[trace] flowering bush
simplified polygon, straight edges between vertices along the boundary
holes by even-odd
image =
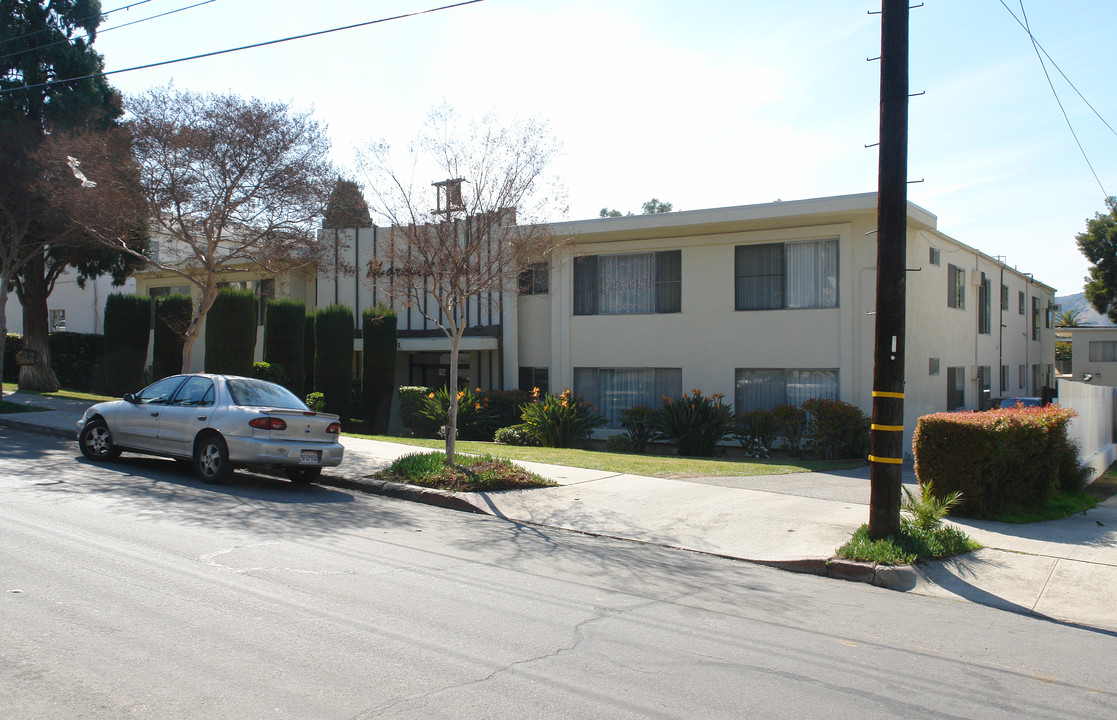
[[[722,403],[723,394],[704,395],[695,388],[690,394],[678,399],[667,399],[655,415],[654,427],[661,436],[673,442],[680,456],[709,457],[718,453],[718,444],[733,432],[733,416],[729,408]]]
[[[803,402],[802,407],[808,414],[807,431],[808,440],[818,451],[822,459],[829,460],[845,458],[865,458],[868,454],[870,439],[870,418],[857,407],[843,401],[816,398]]]
[[[481,395],[479,389],[475,392],[465,388],[458,391],[457,437],[464,440],[491,440],[496,422],[494,413],[490,407],[489,401]],[[431,421],[438,423],[441,436],[445,436],[445,428],[448,424],[450,397],[448,388],[444,386],[436,391],[428,393],[421,410],[421,415]]]
[[[574,397],[569,388],[557,395],[534,393],[537,399],[524,408],[522,419],[529,433],[545,447],[572,447],[585,441],[593,430],[605,423],[605,418],[596,413],[596,409],[580,397]]]
[[[1086,471],[1078,465],[1078,449],[1067,435],[1069,420],[1076,415],[1073,410],[1052,405],[1044,407],[1019,407],[980,412],[937,413],[920,417],[913,438],[916,473],[922,483],[933,482],[936,494],[963,493],[958,509],[963,515],[986,516],[1011,507],[1026,508],[1037,504],[1058,491],[1074,491],[1084,486]]]

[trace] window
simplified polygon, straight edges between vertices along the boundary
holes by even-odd
[[[1026,365],[1020,364],[1018,368],[1018,389],[1024,390],[1025,385],[1026,369]]]
[[[1040,340],[1040,315],[1039,300],[1036,296],[1031,298],[1032,320],[1032,340]]]
[[[1010,387],[1010,371],[1009,366],[1003,365],[1000,368],[1000,373],[999,392],[1002,394],[1008,391]]]
[[[574,265],[574,315],[615,314],[664,313],[681,313],[681,250],[632,254],[587,256],[576,259]]]
[[[737,369],[735,381],[735,409],[737,413],[760,409],[769,410],[781,404],[801,405],[804,401],[817,398],[826,399],[839,399],[838,369]]]
[[[1032,367],[1032,395],[1039,395],[1042,387],[1042,365],[1038,364],[1034,364]]]
[[[751,310],[838,307],[838,239],[814,241],[737,246],[735,250],[735,310]]]
[[[991,281],[982,273],[979,287],[978,328],[978,334],[991,334]]]
[[[948,265],[947,282],[948,280],[947,295],[948,307],[960,309],[964,309],[965,305],[965,270],[953,265]]]
[[[574,393],[597,407],[598,413],[605,417],[607,427],[619,428],[623,410],[643,405],[654,409],[660,407],[664,398],[677,398],[682,396],[682,368],[574,368]]]
[[[1089,362],[1117,362],[1117,341],[1089,341]]]
[[[929,376],[936,376],[940,374],[940,358],[929,358]]]
[[[991,366],[977,366],[978,401],[978,409],[984,409],[990,406],[991,382]]]
[[[947,370],[947,410],[956,410],[965,406],[965,367],[949,367]]]
[[[1001,311],[1008,311],[1009,307],[1009,288],[1005,285],[1001,285]]]
[[[51,332],[61,331],[65,331],[66,329],[65,309],[49,309],[49,326]]]
[[[156,382],[144,389],[136,395],[136,403],[145,405],[149,404],[162,405],[167,402],[175,391],[183,382],[183,377],[179,376],[174,376]]]
[[[519,388],[524,391],[531,392],[537,387],[541,393],[545,394],[549,392],[549,368],[524,367],[519,367]]]
[[[1019,314],[1024,316],[1025,312],[1025,294],[1021,290],[1018,294]]]
[[[525,295],[538,295],[549,294],[549,262],[535,262],[530,264],[520,271],[518,278],[518,293]]]
[[[207,407],[212,405],[214,401],[214,390],[212,381],[207,378],[194,376],[189,378],[177,392],[171,404],[173,406],[194,406]]]
[[[941,254],[939,250],[933,247],[929,247],[929,261],[931,265],[936,266],[941,266]]]
[[[1051,328],[1053,310],[1050,304],[1045,308],[1044,315],[1045,320],[1044,325],[1047,330]]]
[[[148,293],[150,297],[163,297],[169,295],[185,295],[189,296],[191,294],[189,286],[164,286],[162,287],[153,287],[149,288]]]

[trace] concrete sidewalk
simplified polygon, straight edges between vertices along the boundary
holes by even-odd
[[[868,468],[836,473],[811,473],[743,478],[697,478],[673,480],[526,462],[522,465],[560,484],[554,488],[511,492],[450,494],[382,483],[367,477],[401,455],[422,450],[414,446],[343,437],[347,457],[339,468],[326,470],[323,483],[481,512],[509,520],[708,553],[801,571],[867,581],[897,590],[976,603],[1117,633],[1117,496],[1088,513],[1055,521],[1018,526],[992,522],[960,520],[954,523],[984,545],[986,549],[958,558],[906,568],[874,568],[853,563],[828,562],[833,553],[868,516]],[[74,439],[76,422],[89,403],[16,393],[4,397],[11,402],[52,408],[45,412],[0,415],[0,424]],[[909,471],[904,482],[916,482]]]

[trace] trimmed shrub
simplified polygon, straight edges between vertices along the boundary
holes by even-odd
[[[15,358],[16,354],[23,349],[23,339],[21,335],[15,334],[7,334],[5,344],[4,353],[3,382],[8,383],[18,383],[19,366]]]
[[[315,330],[315,319],[317,312],[306,314],[304,318],[303,351],[303,389],[307,392],[315,390],[314,379],[314,362],[316,349]]]
[[[798,454],[808,425],[808,413],[800,407],[786,404],[775,406],[769,413],[775,434],[782,438],[788,451],[793,454]]]
[[[730,409],[722,403],[723,394],[704,396],[696,389],[679,399],[667,399],[655,415],[654,426],[659,435],[675,444],[678,455],[693,457],[711,457],[719,452],[719,443],[732,434],[734,420]]]
[[[494,440],[498,443],[514,446],[539,446],[539,442],[529,431],[524,425],[520,424],[511,426],[500,428],[494,432]]]
[[[807,434],[809,443],[816,449],[823,460],[867,457],[870,440],[870,418],[855,406],[838,400],[822,399],[809,399],[801,405],[808,414]]]
[[[49,343],[52,367],[61,387],[82,392],[90,392],[94,387],[104,348],[104,335],[61,331],[49,334]]]
[[[254,362],[252,368],[252,377],[268,381],[286,386],[285,383],[286,377],[283,367],[279,365],[273,365],[267,362]]]
[[[735,418],[731,433],[747,451],[759,452],[763,450],[763,457],[767,457],[778,435],[774,418],[769,410],[758,409],[740,413]]]
[[[205,370],[211,373],[247,376],[251,374],[256,341],[257,297],[253,291],[227,288],[220,290],[206,317],[205,326]]]
[[[189,295],[176,294],[155,298],[153,348],[152,377],[156,380],[182,372],[184,335],[189,324],[193,309],[192,299]]]
[[[390,417],[392,397],[395,386],[395,372],[397,349],[397,316],[394,310],[380,304],[377,308],[366,310],[362,314],[363,356],[361,405],[364,418],[375,435],[387,433]]]
[[[1067,436],[1067,428],[1074,411],[1056,406],[1011,408],[981,412],[939,413],[923,416],[918,421],[913,440],[916,473],[922,484],[932,483],[935,495],[942,498],[961,491],[958,513],[982,518],[1012,508],[1026,509],[1040,504],[1058,491],[1069,492],[1083,488],[1087,471],[1078,464],[1078,449]]]
[[[401,422],[405,429],[409,430],[412,436],[430,438],[438,437],[438,429],[444,422],[435,422],[425,416],[423,412],[430,389],[422,386],[401,386],[398,391],[400,399],[399,410]]]
[[[467,389],[463,389],[458,392],[458,409],[456,426],[457,438],[464,440],[491,440],[495,431],[495,415],[490,408],[488,400],[481,395]],[[427,394],[420,412],[429,422],[437,428],[437,436],[443,437],[442,431],[448,424],[450,398],[447,386]]]
[[[616,433],[611,435],[606,439],[605,446],[606,451],[612,453],[632,453],[634,449],[632,440],[627,433]]]
[[[647,443],[656,437],[655,422],[656,411],[649,407],[641,405],[625,409],[621,414],[621,425],[625,430],[630,443],[630,452],[641,453],[646,452]]]
[[[493,423],[491,432],[495,433],[497,429],[519,424],[521,420],[524,408],[533,401],[531,393],[518,389],[510,390],[491,390],[482,392],[481,396],[485,399],[490,410],[490,416]]]
[[[314,359],[314,388],[325,395],[325,412],[336,414],[344,421],[350,420],[349,407],[353,376],[353,338],[354,320],[352,311],[348,306],[334,304],[321,310],[314,315],[315,352]]]
[[[284,378],[281,383],[297,396],[302,397],[306,386],[304,368],[305,362],[304,349],[306,325],[306,312],[304,303],[298,300],[280,299],[267,301],[265,309],[263,360],[276,368],[282,368]]]
[[[307,395],[305,399],[306,406],[315,412],[323,412],[325,401],[323,393],[319,392],[312,392]]]
[[[542,446],[566,448],[585,443],[594,429],[605,424],[605,418],[597,414],[592,406],[580,397],[575,397],[569,389],[564,389],[559,395],[548,394],[525,407],[522,418],[529,433],[539,441]]]
[[[108,394],[116,396],[140,390],[143,383],[151,320],[151,299],[147,297],[114,293],[109,295],[106,301],[104,324],[104,353],[102,363],[105,373],[105,389]]]

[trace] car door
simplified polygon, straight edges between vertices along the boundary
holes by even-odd
[[[193,376],[187,379],[172,398],[159,412],[158,437],[161,451],[169,454],[188,457],[193,455],[193,440],[198,431],[206,426],[214,404],[215,390],[213,382],[209,377]]]
[[[156,382],[140,391],[128,402],[123,403],[110,423],[110,429],[119,444],[133,449],[159,452],[158,429],[161,411],[185,379],[185,376],[173,376]]]

